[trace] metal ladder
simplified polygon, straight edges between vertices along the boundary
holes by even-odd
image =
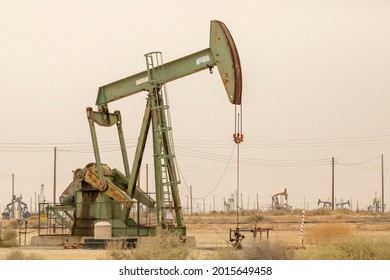
[[[153,92],[149,92],[152,96],[151,109],[155,117],[154,118],[153,134],[158,147],[154,152],[155,156],[158,160],[159,169],[161,173],[161,182],[158,183],[161,185],[160,202],[157,200],[160,205],[162,223],[169,227],[173,225],[174,213],[176,207],[175,202],[174,195],[178,196],[179,195],[174,193],[180,181],[176,169],[175,156],[173,144],[172,130],[166,88],[161,82],[160,77],[156,76],[156,73],[163,73],[162,63],[163,64],[161,52],[153,52],[145,55],[146,59],[148,78],[150,84],[154,85]]]

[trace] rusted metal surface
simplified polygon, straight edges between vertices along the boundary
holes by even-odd
[[[93,187],[101,191],[105,191],[107,187],[106,186],[104,181],[100,181],[99,178],[98,174],[94,168],[86,168],[85,171],[84,181],[91,185]]]
[[[85,172],[84,181],[91,185],[93,187],[103,192],[107,195],[113,199],[118,202],[123,203],[128,207],[130,207],[133,205],[133,201],[124,191],[119,188],[112,182],[108,179],[104,177],[104,182],[100,182],[96,169],[92,167],[88,168],[85,168]],[[109,174],[112,175],[112,171],[105,167],[105,174]]]
[[[240,60],[235,43],[228,29],[224,23],[220,21],[211,21],[210,47],[212,52],[220,75],[229,99],[232,104],[239,105],[241,104],[242,90],[242,77]]]

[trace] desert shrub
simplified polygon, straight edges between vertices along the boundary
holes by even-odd
[[[343,223],[325,223],[323,224],[313,225],[305,230],[304,235],[304,243],[311,245],[316,245],[329,243],[334,240],[343,238],[348,237],[352,237],[354,233],[351,225]]]
[[[252,223],[258,223],[263,221],[264,220],[264,216],[259,212],[254,212],[256,213],[251,213],[251,215],[247,218],[247,222]]]
[[[214,211],[210,211],[208,215],[211,216],[223,216],[224,214],[224,212],[223,211],[219,211],[213,210]]]
[[[9,260],[24,260],[25,258],[25,256],[23,252],[19,250],[15,250],[11,251],[11,252],[7,254],[6,259]]]
[[[12,229],[4,229],[0,238],[0,247],[16,247],[17,245],[17,239],[16,241],[17,234],[16,230]]]
[[[358,209],[354,212],[356,212],[356,214],[362,215],[366,215],[370,213],[366,210],[362,209]]]
[[[243,248],[238,250],[232,247],[227,247],[219,248],[216,253],[215,258],[219,260],[290,260],[294,259],[294,251],[288,248],[279,242],[275,242],[263,241],[256,245],[256,247],[250,246],[243,246]]]
[[[186,222],[189,224],[203,224],[204,222],[202,218],[203,217],[201,217],[197,215],[193,215],[195,216],[191,216],[187,218]]]
[[[118,259],[141,260],[184,260],[189,258],[190,254],[189,248],[185,242],[181,239],[179,235],[170,231],[166,230],[158,230],[156,236],[143,238],[142,242],[138,242],[136,249],[122,249],[119,244],[119,248],[114,245],[111,248],[107,247],[108,257],[109,259],[113,259],[120,260]]]
[[[124,241],[117,240],[113,241],[107,242],[106,249],[109,255],[109,258],[113,260],[122,260],[129,259],[130,251],[126,249],[125,248],[124,244],[125,242]]]
[[[229,216],[233,216],[233,217],[237,215],[237,211],[236,210],[233,210],[224,212],[223,211],[224,215]],[[243,216],[243,211],[242,209],[238,211],[240,216]]]
[[[263,241],[255,247],[244,248],[244,252],[243,256],[245,260],[292,260],[294,257],[294,251],[288,248],[280,242],[275,242]]]
[[[215,217],[215,221],[214,219],[213,222],[215,224],[227,224],[231,223],[232,219],[231,221],[231,218],[222,216],[223,217]]]
[[[35,215],[36,216],[32,216],[27,219],[28,224],[28,228],[38,228],[39,222],[39,216]]]
[[[9,260],[43,260],[44,258],[40,255],[36,253],[26,254],[19,250],[14,250],[7,254],[6,259]]]
[[[307,260],[390,260],[390,252],[388,249],[390,245],[390,240],[388,239],[373,241],[363,237],[354,237],[352,238],[344,238],[335,240],[329,244],[323,244],[319,246],[307,248],[306,250],[299,250],[296,254],[296,259]]]
[[[317,216],[330,215],[334,212],[330,209],[326,208],[316,208],[318,209],[309,210],[311,211],[307,211],[304,213],[308,216]]]
[[[382,213],[379,215],[374,215],[374,216],[373,220],[377,222],[390,222],[390,215],[387,213],[382,214]]]
[[[28,260],[44,260],[44,257],[41,255],[37,253],[31,253],[30,255],[29,253],[25,259]]]
[[[15,229],[19,228],[19,221],[15,219],[7,220],[3,219],[2,223],[3,229]]]
[[[351,210],[347,208],[337,208],[339,209],[335,209],[335,213],[336,213],[344,215],[350,215],[356,213]]]
[[[212,256],[209,256],[209,258],[217,260],[243,260],[243,252],[244,251],[235,249],[231,246],[227,247],[223,247],[217,248],[216,252],[217,253]]]
[[[294,209],[292,209],[291,212],[292,215],[301,215],[302,213],[302,209],[296,208]]]
[[[270,211],[270,215],[276,216],[280,216],[289,215],[291,214],[291,211],[287,209],[281,208],[283,209],[277,209]]]
[[[374,242],[373,246],[375,249],[375,259],[378,260],[390,260],[390,249],[389,251],[390,245],[390,237],[383,237],[385,238],[380,238],[378,241]]]
[[[375,249],[371,241],[363,238],[355,238],[351,239],[344,239],[332,245],[340,252],[339,259],[350,260],[371,260],[375,259]]]

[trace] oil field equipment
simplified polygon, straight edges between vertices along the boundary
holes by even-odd
[[[376,194],[372,202],[372,205],[369,205],[367,209],[368,212],[381,212],[381,199],[376,197]]]
[[[344,208],[345,205],[349,205],[347,206],[350,207],[350,202],[349,200],[344,202],[342,199],[341,202],[337,203],[336,204],[336,208]]]
[[[292,208],[293,207],[288,204],[288,195],[286,187],[283,192],[277,193],[272,196],[272,210],[279,209],[285,209],[290,211]]]
[[[224,208],[226,212],[233,211],[234,207],[234,204],[235,200],[234,196],[232,196],[228,198],[226,202],[225,197],[224,200]]]
[[[57,220],[62,221],[69,229],[73,235],[92,236],[94,231],[94,225],[98,222],[109,222],[112,227],[112,236],[142,236],[153,235],[158,227],[173,230],[185,237],[186,233],[178,187],[180,183],[178,174],[172,138],[168,104],[166,98],[165,84],[172,81],[206,69],[212,73],[213,67],[217,67],[229,100],[233,105],[241,105],[242,85],[241,65],[236,47],[232,37],[225,24],[219,21],[212,20],[210,24],[210,47],[203,50],[164,64],[161,52],[153,52],[145,55],[147,70],[106,85],[99,88],[96,102],[97,110],[88,107],[86,110],[96,161],[74,171],[74,179],[61,195],[59,204],[50,208]],[[122,119],[119,111],[109,112],[108,103],[133,95],[143,91],[147,91],[147,99],[140,133],[131,170],[129,163],[122,126]],[[122,157],[124,173],[101,162],[98,142],[95,125],[106,127],[117,126],[119,141]],[[152,130],[155,185],[155,198],[151,193],[143,191],[137,183],[149,131]],[[131,217],[131,209],[138,209],[146,206],[154,216],[145,223],[141,223],[139,216]]]
[[[3,213],[2,214],[2,218],[5,219],[15,219],[20,220],[23,218],[27,218],[31,216],[30,212],[28,210],[27,204],[22,201],[22,195],[18,196],[17,198],[14,194],[12,200],[9,204],[7,204]]]
[[[260,235],[260,241],[262,238],[262,233],[266,231],[266,235],[267,241],[269,238],[269,232],[273,230],[273,228],[269,227],[257,227],[255,223],[255,225],[253,228],[248,229],[242,228],[230,229],[229,232],[229,241],[233,246],[233,248],[238,249],[242,249],[242,241],[245,239],[245,235],[241,234],[244,232],[251,232],[254,239],[255,241],[257,236],[258,232]]]
[[[322,208],[331,208],[332,206],[332,202],[327,201],[323,201],[320,199],[318,199],[318,206],[322,205]]]

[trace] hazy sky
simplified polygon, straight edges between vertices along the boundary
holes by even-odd
[[[0,208],[11,201],[12,173],[15,177],[15,195],[21,194],[28,205],[44,183],[47,201],[53,198],[53,177],[54,147],[57,147],[57,197],[72,180],[72,171],[94,161],[85,107],[94,107],[98,87],[145,70],[144,54],[153,51],[162,51],[165,62],[208,48],[210,20],[221,20],[227,25],[235,41],[241,60],[243,75],[243,132],[246,138],[240,146],[240,188],[244,207],[254,208],[258,193],[260,206],[271,205],[271,196],[287,188],[291,206],[316,208],[318,199],[331,199],[331,157],[335,158],[335,194],[337,202],[351,200],[354,207],[366,209],[374,197],[381,195],[381,155],[384,154],[386,204],[390,206],[390,111],[388,107],[390,99],[390,1],[333,0],[207,1],[10,1],[0,0],[0,78],[2,105],[0,148]],[[196,202],[202,208],[205,200],[207,211],[214,204],[220,210],[224,200],[237,190],[236,148],[232,138],[234,130],[234,106],[229,103],[217,72],[203,71],[167,84],[177,160],[180,168],[182,203],[187,206],[186,196],[191,184]],[[145,105],[146,92],[109,104],[110,111],[121,110],[124,124],[130,161],[132,160]],[[123,171],[115,129],[98,128],[102,151],[102,161]],[[149,165],[149,183],[153,179],[150,141],[143,161],[141,184],[145,184],[146,163]]]

